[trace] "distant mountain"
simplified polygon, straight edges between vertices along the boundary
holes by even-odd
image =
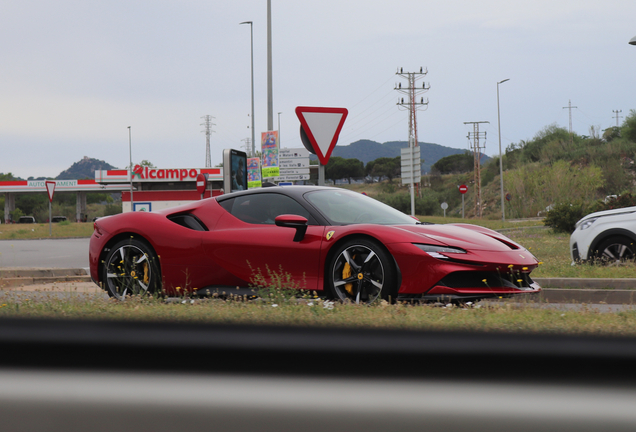
[[[78,179],[95,179],[95,170],[106,170],[115,169],[117,168],[101,160],[90,158],[86,156],[84,158],[74,164],[69,168],[58,175],[55,179],[59,180]]]
[[[386,142],[382,144],[371,140],[360,140],[345,146],[336,146],[331,155],[349,159],[354,157],[366,164],[381,157],[386,157],[393,158],[401,155],[400,149],[408,147],[408,141],[396,141]],[[430,172],[431,166],[441,158],[455,154],[461,154],[468,150],[447,147],[437,144],[420,142],[422,163],[422,173]],[[490,158],[484,155],[481,159],[482,163],[490,159]],[[316,160],[316,156],[312,155],[311,158]]]

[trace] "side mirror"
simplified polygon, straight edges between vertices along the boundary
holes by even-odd
[[[303,239],[307,229],[307,224],[308,220],[304,217],[298,215],[288,214],[284,214],[276,217],[275,220],[275,224],[278,226],[292,228],[296,229],[295,235],[293,239],[294,242],[299,242]]]

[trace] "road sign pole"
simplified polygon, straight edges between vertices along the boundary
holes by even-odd
[[[464,194],[462,194],[462,220],[464,217]]]
[[[318,185],[321,186],[325,186],[325,165],[321,164],[319,164],[318,175]]]
[[[55,181],[46,181],[45,184],[47,190],[47,194],[49,199],[49,235],[51,238],[52,234],[52,201],[54,194],[56,183]]]

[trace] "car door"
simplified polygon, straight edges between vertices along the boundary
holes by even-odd
[[[235,276],[242,279],[247,287],[261,277],[268,282],[277,285],[276,279],[280,278],[284,281],[290,280],[298,288],[310,290],[319,289],[318,284],[321,279],[320,258],[320,248],[325,227],[319,225],[307,210],[291,197],[277,193],[256,193],[238,196],[220,203],[227,212],[220,219],[213,230],[204,233],[204,249],[209,258]],[[307,231],[301,241],[293,241],[297,229],[275,226],[274,219],[281,214],[293,214],[302,216],[308,219]]]

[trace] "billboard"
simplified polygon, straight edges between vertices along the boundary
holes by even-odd
[[[248,188],[257,188],[262,186],[261,176],[260,161],[261,160],[257,157],[253,158],[248,158],[247,161],[248,184]]]
[[[277,177],[280,174],[278,160],[278,131],[269,131],[267,132],[263,132],[261,138],[262,166],[262,174],[263,178]]]
[[[246,153],[238,150],[230,149],[224,149],[223,153],[224,179],[224,189],[226,193],[244,190],[246,190],[248,182],[247,173],[247,160]]]

